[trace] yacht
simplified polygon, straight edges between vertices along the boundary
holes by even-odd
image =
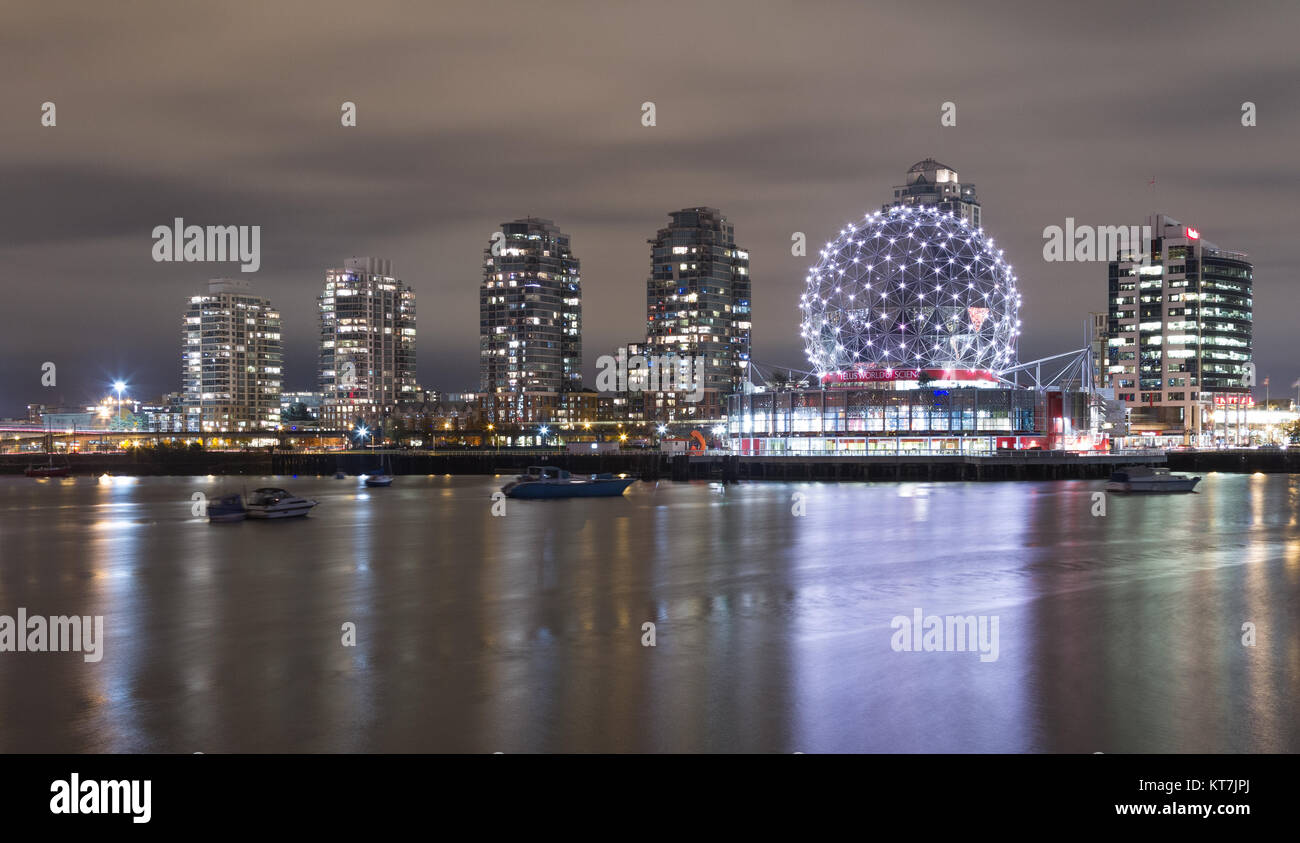
[[[277,488],[261,488],[254,491],[249,497],[247,505],[248,517],[258,519],[282,518],[304,516],[316,505],[318,501],[297,497],[285,490]]]
[[[534,466],[528,468],[528,473],[503,486],[501,491],[508,497],[523,499],[621,496],[636,478],[609,474],[590,475],[574,477],[567,470],[550,466]]]
[[[1201,478],[1175,474],[1171,474],[1168,468],[1149,466],[1125,466],[1113,472],[1104,489],[1110,492],[1148,492],[1171,493],[1192,492]]]

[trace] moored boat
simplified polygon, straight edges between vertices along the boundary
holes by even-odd
[[[247,504],[248,517],[256,519],[266,519],[305,516],[316,505],[317,501],[298,497],[283,489],[269,487],[254,490],[249,497]]]
[[[386,455],[380,466],[376,471],[366,475],[364,483],[368,487],[387,487],[392,485],[394,478],[391,467],[391,461]]]
[[[65,455],[63,465],[55,465],[52,452],[47,455],[47,464],[43,465],[31,464],[25,469],[24,473],[27,477],[36,478],[45,478],[66,477],[70,475],[71,467]]]
[[[1104,489],[1110,492],[1137,492],[1180,493],[1193,491],[1200,478],[1170,473],[1168,468],[1149,466],[1125,466],[1113,472]]]
[[[550,466],[534,466],[528,468],[528,473],[503,486],[501,491],[508,497],[522,499],[589,497],[606,497],[621,496],[636,478],[609,474],[574,476],[566,470]]]
[[[70,466],[56,466],[51,464],[44,466],[28,466],[24,472],[27,477],[38,478],[68,477],[70,473]]]
[[[242,521],[248,516],[248,511],[245,506],[241,495],[236,493],[222,496],[207,506],[208,519],[212,523],[220,523]]]

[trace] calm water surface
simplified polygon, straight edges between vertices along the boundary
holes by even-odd
[[[103,615],[106,637],[102,662],[87,664],[79,653],[0,653],[0,752],[702,751],[791,752],[1297,752],[1300,744],[1300,477],[1208,475],[1195,496],[1110,497],[1105,518],[1092,516],[1094,482],[901,484],[636,484],[622,500],[509,501],[505,517],[493,517],[491,495],[506,477],[400,477],[390,489],[365,490],[355,481],[311,477],[255,479],[247,486],[280,485],[321,502],[308,519],[214,525],[191,515],[191,495],[241,487],[209,478],[0,479],[0,615]],[[925,613],[998,616],[999,659],[986,663],[972,652],[894,652],[890,620],[919,608]],[[356,624],[357,646],[341,645],[343,623]],[[655,623],[656,647],[641,646],[645,622]],[[1256,624],[1256,647],[1241,644],[1245,622]],[[791,514],[796,492],[807,514]]]

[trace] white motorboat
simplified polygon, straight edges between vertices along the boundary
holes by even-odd
[[[1149,466],[1127,466],[1114,471],[1104,489],[1109,492],[1142,492],[1173,493],[1192,492],[1201,478],[1170,473],[1168,468]]]
[[[285,490],[277,488],[263,488],[255,490],[249,497],[246,506],[249,518],[260,519],[282,518],[304,516],[316,505],[317,501],[295,496]]]

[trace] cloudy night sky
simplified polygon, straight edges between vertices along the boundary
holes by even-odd
[[[236,264],[154,263],[151,230],[181,216],[191,225],[261,225],[262,268],[251,279],[284,314],[285,389],[316,388],[317,301],[326,269],[353,255],[386,256],[417,296],[420,383],[442,391],[477,390],[478,289],[483,249],[503,221],[530,214],[556,220],[582,263],[588,386],[599,355],[644,337],[648,239],[682,206],[722,208],[752,259],[755,359],[760,364],[804,367],[796,304],[817,247],[889,199],[911,164],[933,156],[977,186],[986,228],[1016,268],[1023,293],[1021,360],[1080,348],[1086,313],[1106,309],[1106,264],[1043,262],[1043,227],[1053,224],[1131,225],[1157,209],[1196,227],[1218,246],[1248,252],[1255,265],[1255,360],[1279,398],[1300,375],[1292,337],[1300,304],[1296,158],[1300,145],[1300,64],[1294,42],[1300,6],[1285,4],[718,2],[576,3],[68,4],[17,0],[0,11],[0,245],[5,277],[0,314],[0,416],[21,415],[26,402],[80,404],[95,400],[120,376],[146,400],[180,388],[180,326],[185,302],[215,276],[241,276]],[[342,102],[357,103],[358,127],[340,126]],[[44,361],[58,364],[58,387],[39,385]],[[791,256],[793,232],[806,232],[810,256]],[[44,101],[57,104],[57,127],[40,126]],[[957,126],[939,125],[944,101],[956,103]],[[1244,101],[1257,104],[1258,126],[1241,126]],[[643,127],[641,103],[655,102],[657,126]]]

